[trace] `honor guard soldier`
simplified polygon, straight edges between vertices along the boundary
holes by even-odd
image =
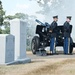
[[[53,16],[53,21],[50,26],[49,31],[51,35],[50,40],[50,52],[51,54],[55,54],[56,52],[55,48],[56,42],[56,30],[57,26],[58,16]]]
[[[67,16],[66,22],[64,24],[64,54],[68,54],[69,53],[70,43],[70,26],[71,16]]]

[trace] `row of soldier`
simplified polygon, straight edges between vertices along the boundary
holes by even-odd
[[[63,24],[64,34],[64,54],[67,54],[69,48],[70,34],[70,28],[71,16],[67,16],[66,18],[66,22]],[[55,54],[55,48],[56,40],[55,42],[56,38],[56,32],[55,34],[56,30],[55,28],[59,25],[57,23],[58,19],[58,16],[53,16],[53,21],[50,26],[49,31],[51,35],[51,36],[50,40],[51,38],[50,47],[51,54]]]

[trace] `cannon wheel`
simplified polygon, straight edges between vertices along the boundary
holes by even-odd
[[[73,50],[73,46],[71,45],[70,44],[70,49],[69,53],[72,54]]]
[[[38,36],[35,36],[32,40],[31,45],[31,49],[33,54],[36,54],[36,52],[38,49],[40,45],[40,41]]]

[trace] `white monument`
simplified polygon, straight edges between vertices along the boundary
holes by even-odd
[[[14,43],[15,39],[13,35],[4,34],[0,34],[0,64],[9,64],[14,61],[14,45],[15,41]]]
[[[27,62],[26,63],[31,61],[29,57],[28,59],[26,56],[26,27],[27,23],[23,21],[18,19],[15,19],[11,21],[10,24],[10,33],[15,36],[15,61],[17,61],[21,63],[21,62],[25,62],[23,63]]]

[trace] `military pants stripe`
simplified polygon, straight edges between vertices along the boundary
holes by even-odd
[[[66,37],[64,39],[64,53],[67,54],[69,53],[70,45],[70,38]]]
[[[54,38],[51,38],[50,45],[50,52],[54,54],[55,53],[56,53],[55,45],[56,43],[56,38],[52,37]]]

